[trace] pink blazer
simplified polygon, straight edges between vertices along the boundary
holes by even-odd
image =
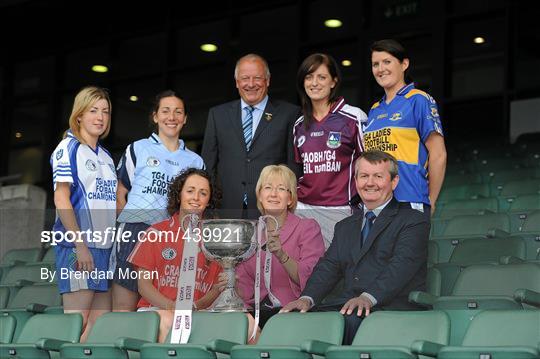
[[[299,285],[292,281],[287,272],[276,256],[272,255],[271,291],[280,301],[283,306],[299,297],[314,267],[325,250],[322,236],[319,224],[313,219],[303,219],[289,212],[280,233],[280,238],[283,250],[298,263]],[[237,283],[240,295],[246,304],[250,305],[254,304],[254,290],[256,254],[248,260],[237,266],[236,271],[238,278]],[[261,301],[267,296],[268,292],[264,282],[264,265],[265,251],[261,251],[261,276],[260,280],[261,286],[260,297]]]

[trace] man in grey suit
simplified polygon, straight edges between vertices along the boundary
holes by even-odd
[[[211,108],[209,112],[202,151],[202,156],[209,172],[222,190],[222,199],[220,207],[224,217],[256,218],[259,214],[256,205],[255,185],[263,167],[272,164],[286,164],[298,174],[298,167],[294,160],[292,128],[301,110],[297,106],[270,98],[267,94],[270,83],[270,72],[266,61],[260,55],[248,54],[239,59],[236,64],[234,75],[240,99]]]
[[[426,286],[427,266],[427,248],[430,226],[429,219],[408,202],[397,202],[392,196],[399,180],[397,162],[394,157],[381,151],[368,151],[361,154],[355,165],[355,175],[356,187],[362,201],[362,210],[336,224],[334,238],[328,250],[315,267],[299,299],[287,304],[281,311],[298,310],[304,312],[311,309],[318,310],[339,310],[345,317],[345,329],[344,344],[350,344],[364,316],[375,310],[414,310],[419,308],[408,302],[408,296],[411,291],[424,291]],[[321,306],[320,303],[341,279],[343,279],[343,290],[332,303]]]

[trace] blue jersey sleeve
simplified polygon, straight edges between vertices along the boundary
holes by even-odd
[[[443,133],[437,105],[434,99],[430,96],[426,94],[426,96],[420,95],[415,95],[414,98],[415,104],[414,109],[415,113],[416,125],[419,134],[423,143],[425,143],[430,134],[435,131],[442,135]]]
[[[67,138],[62,140],[56,148],[50,158],[53,174],[53,185],[56,190],[56,184],[60,182],[74,183],[74,178],[76,177],[77,169],[76,153],[78,146],[78,142]]]
[[[134,143],[128,146],[117,167],[117,174],[118,178],[127,189],[131,191],[132,183],[136,166],[136,156],[134,147]]]

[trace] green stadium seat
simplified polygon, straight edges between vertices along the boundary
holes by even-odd
[[[521,263],[519,264],[497,265],[474,265],[464,268],[457,279],[450,296],[437,297],[426,293],[412,291],[408,299],[412,302],[427,306],[437,310],[445,310],[451,318],[451,344],[456,346],[460,343],[470,322],[478,313],[488,309],[518,309],[540,307],[540,265],[533,263]],[[518,292],[524,296],[517,296]],[[524,293],[524,289],[529,290]]]
[[[501,197],[516,197],[520,195],[536,194],[540,193],[540,181],[537,179],[527,179],[523,180],[518,180],[507,182],[503,187],[500,194]]]
[[[13,344],[4,344],[0,345],[0,358],[36,359],[47,358],[60,358],[59,354],[60,346],[65,343],[78,343],[82,328],[82,315],[78,314],[38,314],[29,319],[26,323],[19,337],[15,340]]]
[[[193,312],[193,324],[189,339],[187,344],[144,344],[141,348],[140,354],[142,359],[147,358],[165,358],[169,357],[190,358],[227,358],[230,356],[219,352],[219,350],[229,354],[231,349],[234,345],[246,344],[248,331],[248,320],[246,314],[241,312],[233,313],[215,313],[198,311],[200,312]]]
[[[26,264],[20,264],[10,267],[4,275],[1,284],[6,285],[26,285],[34,283],[44,282],[46,280],[41,278],[41,272],[42,268],[49,268],[50,270],[50,265],[45,264],[41,263],[30,263]]]
[[[440,204],[455,200],[476,199],[482,197],[490,197],[490,188],[489,184],[469,184],[465,185],[455,186],[449,187],[443,186],[436,203]]]
[[[0,312],[6,312],[16,318],[17,324],[14,335],[14,339],[18,338],[26,322],[36,313],[42,313],[46,311],[48,307],[58,308],[61,304],[61,298],[56,285],[52,284],[43,283],[41,284],[31,285],[18,288],[10,293],[10,299],[6,308],[0,310]]]
[[[0,309],[3,309],[7,307],[9,299],[10,293],[10,288],[8,287],[0,287]]]
[[[13,335],[16,327],[16,319],[12,316],[7,313],[0,313],[0,344],[7,344],[12,342]]]
[[[464,267],[476,264],[498,264],[502,257],[510,257],[524,260],[526,257],[526,244],[521,238],[511,237],[509,238],[468,239],[457,244],[453,251],[448,263],[440,263],[435,266],[440,272],[441,278],[441,295],[450,295],[455,282],[460,273]]]
[[[326,353],[326,359],[387,358],[399,359],[428,358],[422,355],[417,356],[416,350],[421,347],[426,348],[430,344],[437,343],[436,347],[448,345],[450,333],[450,320],[445,312],[435,311],[377,311],[365,318],[359,328],[351,346],[331,346]],[[423,341],[422,345],[416,341]]]
[[[428,260],[428,265],[432,265],[438,263],[439,253],[438,244],[434,241],[428,241],[428,257],[427,262]]]
[[[441,294],[441,288],[442,280],[441,273],[438,268],[433,267],[429,267],[427,271],[427,275],[426,288],[427,292],[435,296],[440,296]]]
[[[443,219],[449,219],[459,215],[472,215],[483,214],[487,211],[497,213],[498,211],[498,201],[496,197],[481,197],[483,198],[450,201],[443,204],[439,207],[437,206],[435,217]]]
[[[477,315],[472,321],[466,333],[460,346],[444,347],[438,353],[437,358],[442,359],[467,359],[471,358],[500,359],[540,359],[540,310],[498,310],[496,311],[485,311]]]
[[[51,306],[62,306],[62,299],[56,284],[41,283],[33,285],[21,287],[9,302],[7,308],[12,309],[27,308],[31,304],[37,303],[48,307]]]
[[[475,173],[464,175],[461,173],[457,173],[446,173],[444,180],[444,187],[450,187],[463,185],[467,185],[472,183],[476,183],[478,184],[482,183],[482,175]]]
[[[469,162],[469,170],[473,173],[479,173],[491,171],[501,171],[513,169],[516,170],[520,169],[522,165],[521,160],[517,158],[505,157],[500,158],[500,153],[498,157],[485,158],[485,157]]]
[[[475,264],[498,264],[502,256],[510,256],[522,259],[526,259],[526,246],[524,242],[521,238],[513,237],[507,238],[497,238],[469,239],[458,244],[454,249],[449,260],[449,263],[462,266],[467,266]]]
[[[48,263],[50,263],[54,265],[56,260],[54,248],[53,247],[49,247],[46,251],[45,254],[41,260],[41,262]]]
[[[527,246],[527,259],[534,259],[540,252],[540,210],[536,210],[526,215],[526,217],[519,233],[519,237],[523,238]]]
[[[114,312],[106,313],[98,317],[90,332],[86,342],[81,344],[63,344],[60,349],[60,353],[63,358],[77,359],[80,358],[106,358],[110,359],[121,358],[139,358],[139,352],[143,344],[156,342],[159,328],[159,317],[157,312]]]
[[[18,263],[35,262],[39,261],[41,252],[41,248],[37,247],[37,248],[13,249],[6,252],[2,259],[0,263],[3,266],[10,266],[14,265]]]
[[[461,242],[473,238],[486,238],[489,232],[494,229],[498,229],[507,232],[510,230],[510,219],[506,213],[492,213],[494,214],[474,215],[464,215],[451,218],[447,223],[444,229],[440,235],[432,235],[431,239],[437,242],[439,249],[439,263],[448,262],[455,246]]]
[[[344,327],[344,317],[338,312],[318,312],[300,313],[294,312],[292,313],[276,314],[267,322],[256,345],[242,345],[234,346],[231,351],[231,358],[236,359],[270,358],[275,359],[281,359],[312,358],[312,353],[322,356],[331,345],[338,345],[342,343]]]
[[[514,181],[525,180],[534,178],[535,173],[535,169],[525,168],[519,168],[521,169],[516,169],[497,171],[490,171],[482,173],[483,183],[490,183],[491,192],[492,196],[498,196],[501,192],[505,184],[509,182]]]

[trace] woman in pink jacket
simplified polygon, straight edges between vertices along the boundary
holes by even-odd
[[[297,205],[296,177],[290,169],[283,165],[269,165],[262,170],[256,186],[257,202],[257,207],[263,215],[272,215],[277,219],[278,225],[277,229],[273,220],[267,221],[268,227],[268,238],[262,249],[260,275],[260,319],[259,326],[262,328],[267,320],[285,304],[299,297],[315,265],[324,252],[324,244],[319,224],[315,220],[300,218],[293,213]],[[238,287],[239,293],[247,305],[254,306],[255,294],[256,256],[237,266]]]

